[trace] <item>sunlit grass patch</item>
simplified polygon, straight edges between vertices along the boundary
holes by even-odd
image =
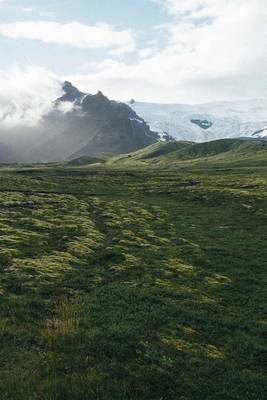
[[[205,280],[208,284],[213,285],[219,285],[228,284],[232,283],[232,280],[226,276],[219,274],[213,274],[213,275],[206,277]]]
[[[54,341],[60,338],[71,336],[78,332],[79,325],[79,321],[77,309],[77,304],[75,304],[75,299],[61,298],[56,301],[53,312],[52,316],[46,320],[46,325],[42,332],[43,340],[48,340],[49,345],[53,345]]]
[[[224,357],[224,353],[222,349],[219,349],[212,345],[208,344],[204,344],[204,345],[193,342],[189,340],[180,339],[176,339],[171,337],[162,337],[161,339],[162,343],[171,347],[175,351],[182,352],[191,357],[199,357],[200,359],[203,357],[214,358],[218,358],[220,359]]]
[[[198,271],[196,267],[192,266],[193,265],[183,263],[181,260],[173,258],[171,258],[166,261],[166,270],[173,274],[178,272],[179,273],[193,275],[197,275]]]

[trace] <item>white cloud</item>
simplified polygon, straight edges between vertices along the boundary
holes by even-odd
[[[46,11],[48,12],[40,12],[39,15],[40,17],[47,18],[55,18],[55,14],[54,12],[50,12]]]
[[[30,7],[22,7],[21,10],[25,12],[29,13],[33,12],[34,9]]]
[[[178,102],[197,102],[248,97],[267,97],[267,53],[265,45],[267,41],[267,0],[255,0],[251,2],[244,0],[158,0],[170,15],[170,22],[161,27],[167,35],[167,41],[165,47],[155,51],[152,46],[138,49],[139,59],[133,63],[122,61],[118,62],[108,58],[97,65],[92,65],[87,74],[68,77],[89,90],[97,86],[108,94],[122,98],[135,97],[146,100]]]
[[[36,13],[42,18],[55,18],[55,13],[51,11],[42,11],[38,12],[37,9],[30,7],[20,7],[20,10],[26,13]]]
[[[58,78],[51,72],[39,67],[31,66],[24,69],[15,66],[7,73],[0,73],[0,125],[8,127],[18,126],[34,126],[41,120],[42,116],[48,112],[51,108],[51,103],[62,93],[62,86]]]
[[[124,100],[134,97],[138,100],[173,102],[186,102],[197,103],[207,101],[267,96],[267,51],[265,45],[267,41],[267,0],[152,0],[162,4],[168,15],[168,22],[154,29],[155,35],[154,40],[136,46],[134,34],[129,30],[118,31],[114,27],[104,24],[89,26],[78,23],[61,24],[56,22],[37,21],[0,25],[0,34],[10,37],[36,39],[49,43],[58,43],[87,48],[101,48],[107,50],[106,58],[100,62],[90,62],[82,74],[72,73],[65,77],[85,91],[92,92],[101,90],[111,97]],[[135,49],[134,58],[125,56],[126,52]],[[120,56],[119,60],[114,60],[114,56]],[[76,70],[82,70],[79,64]]]
[[[11,38],[18,39],[30,39],[39,40],[48,43],[52,43],[64,45],[68,45],[83,48],[87,48],[96,49],[98,48],[120,50],[126,53],[134,50],[135,46],[135,39],[133,33],[129,30],[117,30],[112,26],[102,23],[97,24],[94,26],[85,25],[78,22],[63,23],[48,21],[25,21],[21,22],[17,22],[4,24],[0,24],[0,35]]]

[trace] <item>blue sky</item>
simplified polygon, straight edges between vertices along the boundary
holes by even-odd
[[[21,0],[5,1],[1,6],[0,23],[11,23],[15,21],[32,21],[34,20],[67,23],[71,21],[77,21],[82,24],[91,26],[100,23],[106,23],[115,26],[118,31],[126,29],[130,29],[137,35],[140,42],[144,42],[157,39],[160,44],[164,39],[152,27],[163,24],[168,21],[168,15],[160,5],[149,0],[80,0],[76,1],[70,0],[45,0],[41,1]],[[45,67],[53,69],[57,74],[66,74],[79,72],[83,69],[80,67],[92,60],[100,60],[105,58],[105,49],[83,49],[50,43],[46,44],[38,41],[18,38],[15,40],[10,38],[2,37],[0,40],[0,54],[5,54],[0,63],[0,68],[4,69],[16,62],[23,64],[40,64]],[[133,59],[134,54],[129,54],[127,60]]]
[[[82,89],[91,92],[101,90],[111,97],[123,100],[134,98],[138,100],[161,102],[198,103],[219,100],[230,100],[257,97],[266,97],[267,89],[267,74],[266,70],[267,56],[266,44],[267,38],[267,4],[264,0],[77,0],[0,0],[0,86],[7,88],[14,81],[29,79],[28,85],[31,86],[31,74],[42,82],[47,82],[48,77],[53,81],[70,80]]]

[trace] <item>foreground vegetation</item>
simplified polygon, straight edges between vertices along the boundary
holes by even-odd
[[[265,162],[256,161],[257,166],[229,161],[225,165],[209,162],[201,163],[161,164],[157,168],[130,162],[129,167],[115,159],[107,165],[32,166],[3,166],[0,171],[0,397],[4,400],[197,400],[262,400],[266,398],[267,380],[265,365],[267,353],[266,338],[267,183]]]

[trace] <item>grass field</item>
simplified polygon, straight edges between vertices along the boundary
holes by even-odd
[[[0,400],[265,400],[267,391],[266,361],[267,357],[266,280],[267,244],[267,165],[257,160],[255,164],[232,163],[231,158],[226,164],[205,162],[176,164],[171,167],[118,164],[117,160],[109,165],[29,166],[2,166],[0,173]]]

